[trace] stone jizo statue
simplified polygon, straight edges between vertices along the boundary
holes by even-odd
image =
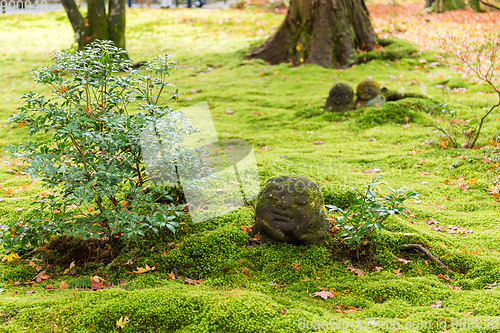
[[[357,99],[355,104],[356,108],[369,107],[380,107],[385,104],[386,101],[384,96],[381,93],[381,89],[379,83],[373,80],[364,80],[358,84],[356,91]]]
[[[324,206],[323,196],[317,184],[307,178],[296,175],[288,175],[272,178],[266,181],[256,199],[254,234],[261,234],[261,242],[289,243],[297,245],[302,244],[320,244],[329,234],[329,224]]]
[[[338,82],[331,88],[324,108],[325,112],[335,112],[346,111],[354,109],[353,97],[354,93],[353,90],[349,84],[344,82]]]

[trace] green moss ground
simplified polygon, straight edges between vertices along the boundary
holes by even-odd
[[[436,140],[436,134],[423,126],[434,121],[437,102],[445,102],[466,115],[472,115],[468,104],[480,109],[486,105],[488,89],[469,80],[464,83],[446,60],[435,54],[417,54],[397,62],[374,60],[346,70],[326,69],[312,64],[294,68],[286,64],[271,66],[259,60],[251,61],[243,59],[250,48],[260,43],[284,17],[279,15],[240,11],[132,10],[128,15],[127,43],[131,57],[136,61],[149,59],[162,52],[171,53],[181,66],[171,75],[183,96],[171,106],[175,109],[207,100],[220,138],[243,138],[254,145],[262,183],[270,177],[293,173],[313,179],[323,188],[327,203],[348,204],[350,195],[345,193],[350,187],[363,185],[376,176],[364,170],[380,168],[384,184],[380,189],[403,187],[423,193],[419,202],[407,205],[415,217],[400,217],[389,220],[387,229],[371,239],[364,276],[357,276],[346,269],[346,255],[333,244],[321,247],[295,247],[288,245],[245,246],[250,240],[239,227],[252,224],[252,209],[247,207],[210,221],[194,225],[188,221],[176,235],[166,233],[115,249],[117,257],[109,266],[102,263],[77,264],[75,276],[63,275],[64,267],[56,266],[44,267],[51,278],[32,287],[11,285],[8,280],[24,282],[36,275],[24,259],[0,265],[0,332],[113,332],[118,318],[128,316],[130,320],[123,332],[300,332],[298,319],[317,320],[371,318],[382,320],[396,319],[402,323],[429,320],[434,324],[430,329],[400,329],[401,332],[436,332],[435,322],[444,318],[483,318],[500,316],[500,291],[483,287],[500,280],[500,252],[498,225],[498,202],[488,192],[492,168],[481,160],[485,152],[481,150],[443,149],[422,142]],[[49,64],[51,52],[72,47],[72,31],[63,11],[40,15],[0,16],[0,140],[3,145],[21,142],[27,138],[25,130],[4,122],[20,103],[19,96],[29,90],[48,91],[31,83],[30,69]],[[319,113],[329,90],[336,80],[348,81],[353,87],[364,78],[373,78],[390,89],[420,94],[423,85],[431,99],[413,99],[392,102],[380,109],[368,109],[340,115]],[[18,173],[20,166],[1,163],[0,168],[0,223],[29,214],[33,196],[42,190],[39,184]],[[100,291],[45,290],[44,285],[83,280],[97,274],[118,286]],[[427,261],[418,253],[400,253],[396,246],[407,243],[421,243],[456,272],[448,274],[453,282],[438,278],[447,271]],[[459,225],[474,232],[462,235],[433,231],[424,221],[431,217],[446,225]],[[498,113],[485,125],[482,144],[499,133]],[[446,184],[444,180],[460,176],[475,180],[467,191]],[[319,287],[332,288],[340,294],[327,300],[312,296]],[[456,94],[433,87],[443,83],[452,88],[467,87],[467,92]],[[146,264],[157,269],[143,274],[127,273]],[[178,267],[181,280],[171,280],[167,274]],[[187,285],[185,278],[203,279],[200,285]],[[363,310],[342,314],[349,306]],[[442,301],[442,308],[430,307],[435,301]],[[406,265],[398,261],[396,257],[412,260]],[[43,253],[36,252],[34,258],[47,259]],[[446,284],[463,287],[457,291]],[[371,328],[365,331],[393,331]],[[393,274],[399,268],[402,275]],[[384,268],[377,273],[375,266]]]

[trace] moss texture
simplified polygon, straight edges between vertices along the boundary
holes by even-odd
[[[323,196],[319,187],[312,181],[304,177],[296,175],[286,175],[272,178],[266,181],[257,196],[255,207],[255,220],[254,233],[262,236],[261,242],[280,242],[296,244],[322,244],[328,235],[329,223],[326,219]]]
[[[241,138],[253,144],[261,181],[284,174],[303,175],[317,183],[325,196],[325,203],[349,206],[351,195],[348,189],[368,183],[375,175],[383,175],[380,190],[405,187],[422,193],[419,203],[408,202],[409,214],[388,219],[387,229],[372,235],[366,255],[366,265],[358,267],[365,275],[357,275],[347,268],[352,264],[340,248],[331,243],[321,246],[297,246],[289,244],[259,244],[240,228],[253,224],[254,211],[249,205],[207,222],[192,224],[186,216],[178,233],[163,232],[111,249],[118,252],[112,263],[84,261],[76,264],[74,276],[64,270],[70,267],[48,263],[51,254],[40,251],[21,253],[22,260],[0,263],[0,329],[1,333],[107,332],[305,332],[297,327],[300,318],[313,322],[333,319],[354,320],[373,317],[379,320],[398,320],[402,323],[424,320],[436,321],[469,315],[474,319],[500,318],[499,289],[490,286],[500,279],[500,254],[498,243],[498,200],[489,195],[490,177],[495,171],[484,157],[487,150],[440,149],[437,134],[422,126],[439,120],[440,107],[436,102],[446,103],[469,119],[491,100],[489,88],[467,79],[466,91],[455,93],[436,88],[427,90],[427,98],[409,98],[389,103],[382,108],[357,110],[346,114],[320,114],[328,91],[338,79],[354,85],[368,76],[395,92],[405,87],[405,94],[422,94],[419,83],[432,87],[462,79],[451,67],[450,58],[422,53],[392,63],[378,58],[345,70],[327,69],[314,65],[294,67],[284,64],[273,66],[258,60],[245,60],[245,56],[281,23],[283,16],[268,13],[240,11],[145,10],[127,9],[127,21],[129,54],[135,62],[163,52],[172,53],[181,66],[171,77],[179,86],[179,101],[169,104],[174,110],[208,100],[217,132],[221,138]],[[72,30],[63,11],[33,15],[0,16],[0,61],[3,71],[0,77],[0,120],[5,121],[21,103],[17,98],[29,89],[43,94],[48,91],[40,86],[31,87],[30,67],[48,65],[52,51],[72,47]],[[32,214],[32,196],[42,191],[40,183],[20,174],[20,165],[1,163],[0,223]],[[2,145],[22,142],[29,136],[25,129],[5,123],[0,135]],[[398,246],[407,243],[419,243],[453,270],[449,272],[431,262],[419,252],[398,250]],[[458,225],[474,232],[467,234],[453,234],[433,230],[425,222],[431,217],[445,225]],[[72,289],[89,286],[90,277],[97,275],[114,284],[112,288],[94,291]],[[500,123],[493,119],[485,124],[481,146],[500,131]],[[37,274],[30,261],[42,266],[50,278],[36,284],[13,284],[31,281]],[[340,294],[326,300],[314,296],[319,287],[331,288]],[[467,192],[444,181],[466,177],[469,187]],[[126,315],[130,320],[122,331],[115,322]],[[129,273],[146,265],[156,269],[142,274]],[[435,325],[429,329],[410,329],[406,332],[437,332]],[[363,332],[392,332],[371,327]],[[176,269],[180,279],[173,279],[168,275]],[[63,280],[69,289],[58,289]],[[438,301],[442,302],[441,308],[430,307]],[[64,265],[72,259],[64,254]],[[396,258],[411,260],[406,265]]]

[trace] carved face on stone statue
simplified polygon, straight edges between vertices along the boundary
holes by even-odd
[[[378,96],[381,92],[380,86],[379,83],[373,80],[364,80],[358,84],[356,91],[358,100],[369,100],[374,98]]]
[[[289,175],[269,179],[263,186],[257,198],[255,210],[255,225],[253,229],[255,234],[260,233],[262,237],[260,241],[282,242],[296,244],[320,244],[328,234],[329,223],[326,217],[322,193],[317,185],[307,178],[295,175]]]
[[[354,93],[353,90],[349,84],[342,82],[338,82],[340,83],[337,83],[330,89],[329,96],[332,101],[333,102],[338,105],[347,105],[351,103],[352,102]]]

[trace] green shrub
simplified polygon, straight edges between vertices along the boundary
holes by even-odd
[[[47,99],[42,95],[31,92],[23,96],[25,103],[9,121],[28,128],[30,136],[36,136],[37,140],[10,147],[16,157],[22,157],[31,164],[26,171],[41,178],[43,184],[47,189],[46,196],[38,197],[37,217],[26,221],[21,218],[10,222],[2,231],[2,238],[8,249],[18,244],[25,247],[46,242],[52,235],[63,234],[87,239],[93,237],[97,239],[116,237],[137,239],[139,235],[144,236],[146,231],[158,232],[159,228],[167,227],[174,233],[177,226],[176,217],[182,214],[180,204],[175,206],[167,188],[162,186],[152,187],[146,175],[141,147],[145,129],[154,128],[157,134],[169,138],[161,143],[170,156],[155,156],[157,165],[166,165],[173,160],[177,163],[189,162],[194,173],[202,173],[206,164],[203,151],[194,151],[181,146],[184,137],[198,130],[179,112],[174,112],[164,105],[163,95],[178,94],[167,90],[175,86],[165,81],[169,70],[176,65],[167,55],[157,56],[154,62],[148,62],[143,66],[144,74],[130,68],[130,62],[121,57],[124,51],[117,48],[110,41],[98,41],[75,53],[54,53],[53,65],[34,72],[35,81],[49,87],[55,97]],[[162,177],[177,179],[175,172]],[[43,139],[43,134],[50,134],[48,138]],[[135,108],[139,112],[131,113]]]
[[[84,278],[77,279],[72,281],[71,284],[73,288],[90,288],[91,286],[91,282],[90,277],[82,277]]]
[[[439,143],[440,147],[471,148],[473,143],[478,136],[481,129],[478,123],[478,118],[465,119],[461,118],[461,115],[458,111],[451,109],[449,105],[445,103],[441,107],[440,115],[443,119],[442,125],[431,124],[426,126],[438,129],[440,141]]]

